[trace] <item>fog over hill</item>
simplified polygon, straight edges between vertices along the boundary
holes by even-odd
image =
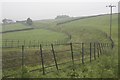
[[[50,19],[54,19],[57,15],[68,15],[72,17],[77,17],[94,15],[101,14],[106,14],[110,13],[110,9],[105,6],[110,4],[112,3],[107,2],[71,2],[73,3],[67,2],[3,2],[1,6],[2,12],[2,19],[6,18],[14,20],[24,20],[28,18],[29,17],[34,20]],[[117,13],[118,11],[118,7],[117,7],[113,9],[113,13]],[[117,2],[115,2],[111,4],[118,6],[117,5]]]

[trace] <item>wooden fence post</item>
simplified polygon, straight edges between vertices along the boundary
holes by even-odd
[[[99,46],[97,42],[97,48],[98,58],[99,56]]]
[[[24,72],[23,67],[24,69],[24,45],[22,45],[22,77],[23,79]]]
[[[13,39],[11,42],[11,49],[13,46]]]
[[[35,47],[35,39],[34,41],[34,49]]]
[[[98,42],[99,46],[99,52],[101,55],[101,44],[99,43]]]
[[[54,49],[53,44],[51,44],[52,50],[53,55],[56,67],[57,71],[58,70],[58,66],[56,58]]]
[[[92,43],[90,43],[90,61],[91,63],[92,55]]]
[[[75,70],[74,67],[74,60],[73,49],[72,43],[70,43],[71,53],[73,66],[73,72]]]
[[[100,43],[101,50],[101,54],[103,54],[102,43]]]
[[[31,39],[29,42],[29,49],[31,46]]]
[[[107,44],[106,42],[106,52],[108,51],[107,48],[108,50]]]
[[[101,45],[102,55],[104,52],[103,47],[103,43],[101,43]]]
[[[104,50],[106,54],[106,46],[104,42]]]
[[[84,43],[82,43],[82,64],[84,64]]]
[[[107,50],[108,52],[108,43],[106,43]]]
[[[103,43],[104,53],[105,51],[105,43]]]
[[[7,47],[7,40],[6,38],[5,47]]]
[[[18,45],[17,43],[19,49],[19,39],[18,41]]]
[[[45,75],[45,72],[44,63],[42,51],[42,45],[40,43],[40,53],[42,66],[43,71],[43,75]]]
[[[94,58],[96,61],[96,46],[94,42]]]
[[[104,48],[106,54],[106,43],[104,43]]]

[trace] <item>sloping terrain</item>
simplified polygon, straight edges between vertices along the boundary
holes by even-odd
[[[13,24],[3,24],[2,27],[2,32],[12,31],[25,29],[31,28],[32,27],[19,23],[15,23]]]
[[[114,48],[113,49],[109,48],[98,58],[90,63],[91,62],[86,62],[83,66],[82,64],[78,62],[75,67],[75,71],[71,70],[73,69],[72,63],[68,64],[64,64],[61,68],[63,69],[58,72],[55,67],[55,66],[52,68],[45,69],[46,72],[51,70],[55,71],[42,76],[42,70],[40,70],[41,66],[39,54],[39,49],[25,49],[26,55],[30,55],[32,54],[34,56],[28,56],[27,61],[30,62],[37,60],[39,64],[38,64],[34,66],[27,66],[26,64],[24,71],[27,72],[24,76],[25,77],[29,77],[48,78],[116,78],[118,77],[117,72],[118,74],[118,45],[118,19],[117,14],[115,14],[113,15],[112,34],[112,38],[115,44]],[[23,39],[21,38],[28,39],[25,37],[22,36],[25,35],[35,34],[30,39],[34,38],[35,39],[45,40],[46,39],[48,40],[53,38],[56,33],[57,38],[55,38],[55,40],[59,39],[63,39],[67,34],[67,37],[71,37],[71,40],[66,41],[69,42],[82,42],[87,43],[94,42],[107,43],[111,43],[110,39],[109,38],[109,15],[104,15],[102,16],[90,17],[88,18],[76,20],[71,21],[63,24],[58,25],[56,24],[60,21],[53,20],[49,20],[39,21],[34,22],[33,27],[35,28],[33,31],[33,32],[26,31],[22,33],[18,32],[14,33],[18,35],[22,34],[20,38],[17,39]],[[69,54],[71,52],[62,52],[63,53],[59,54],[56,51],[59,50],[66,50],[71,47],[69,46],[55,46],[55,55],[56,54],[58,59],[64,62],[69,59],[70,61],[71,59],[71,54]],[[47,47],[43,47],[44,54],[46,65],[50,65],[52,63],[54,64],[52,53],[51,54],[47,53],[47,51],[50,52],[52,47],[48,46]],[[17,56],[13,54],[19,54],[20,53],[21,49],[19,50],[18,51],[19,53],[17,53],[17,50],[18,49],[6,49],[8,50],[3,50],[5,55],[3,56],[6,57],[11,57],[11,55],[10,54],[12,54],[15,56]],[[12,70],[7,69],[4,71],[4,75],[15,73],[20,73],[21,69],[19,68],[17,69]],[[81,48],[77,47],[75,47],[80,49],[78,51],[74,51],[74,48],[73,50],[75,58],[76,60],[76,58],[80,59],[81,55]],[[2,36],[6,38],[4,39],[12,39],[16,37],[17,38],[16,36],[12,36],[15,34],[13,33],[11,34],[5,34]],[[84,55],[88,55],[85,57],[89,57],[89,47]],[[41,35],[39,39],[35,36],[37,33],[42,35],[43,33],[43,38]],[[15,75],[12,77],[21,77],[21,74],[17,74],[19,75]],[[33,70],[37,69],[37,71],[33,72],[29,72],[31,70],[35,71]],[[45,37],[45,35],[49,35],[49,36],[50,37]],[[59,37],[57,34],[57,33],[61,34]],[[46,31],[42,33],[43,32],[41,30]],[[68,58],[67,54],[68,53],[69,57]],[[11,53],[9,54],[7,53],[9,52]],[[52,35],[49,34],[54,34]],[[17,64],[17,59],[16,62]],[[13,64],[8,64],[11,65]]]

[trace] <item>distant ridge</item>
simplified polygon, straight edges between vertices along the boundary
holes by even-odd
[[[66,23],[78,20],[83,19],[94,17],[103,16],[108,15],[110,14],[98,14],[100,15],[95,15],[82,17],[78,17],[74,19],[65,21],[63,22],[58,22],[57,25],[65,24]],[[117,13],[112,13],[115,14],[119,14]]]

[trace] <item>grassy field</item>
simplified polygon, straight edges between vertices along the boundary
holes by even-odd
[[[38,42],[41,43],[52,43],[56,41],[60,42],[61,41],[67,41],[65,40],[69,38],[68,37],[67,35],[63,33],[57,32],[52,31],[43,29],[37,29],[33,25],[32,29],[33,28],[35,28],[35,29],[30,30],[19,31],[7,33],[2,34],[3,46],[6,44],[8,45],[6,46],[10,46],[10,45],[12,42],[13,40],[13,46],[16,46],[19,39],[19,41],[22,46],[25,40],[26,44],[27,46],[30,42],[31,40],[32,44],[38,44]],[[18,23],[14,24],[8,24],[3,26],[3,31],[18,30],[22,29],[31,28],[32,27],[29,27],[30,26],[23,24]],[[46,27],[41,23],[40,23],[42,27]],[[7,43],[4,41],[8,40]],[[47,25],[47,21],[46,23],[43,23]],[[34,42],[36,43],[33,43]]]
[[[114,78],[118,76],[117,74],[118,70],[118,14],[114,14],[113,16],[112,29],[112,38],[115,44],[114,50],[109,52],[106,52],[106,55],[103,55],[96,63],[96,61],[91,64],[86,64],[82,66],[80,66],[75,69],[78,69],[74,72],[71,71],[71,75],[68,76],[67,74],[69,71],[65,71],[65,74],[64,71],[60,74],[55,73],[51,74],[52,75],[42,76],[45,77],[53,77],[53,74],[57,76],[54,77],[57,77],[61,76],[62,77],[72,77],[72,75],[74,75],[73,77],[85,78],[83,77],[91,78]],[[78,20],[63,24],[58,26],[54,25],[55,24],[55,20],[53,23],[53,26],[52,26],[48,28],[61,32],[65,32],[63,31],[69,32],[72,36],[72,41],[79,42],[107,42],[111,42],[108,37],[104,36],[107,34],[105,34],[106,32],[109,37],[109,15],[94,17],[83,19]],[[84,70],[85,68],[85,72]],[[81,71],[82,70],[84,71]]]
[[[103,36],[97,35],[97,33],[104,31],[102,32],[104,32],[108,34],[109,36],[109,15],[105,16],[100,16],[91,18],[85,19],[80,20],[68,23],[69,24],[64,24],[61,26],[65,27],[61,29],[66,30],[73,30],[74,27],[75,31],[76,31],[77,29],[80,34],[79,30],[82,26],[82,28],[86,28],[89,29],[85,32],[88,33],[87,31],[89,30],[93,32],[94,33],[92,34],[96,33],[97,37],[98,36],[102,38],[103,41],[105,39],[103,38],[102,37]],[[117,39],[118,34],[118,30],[117,32],[118,28],[118,26],[117,28],[118,24],[117,20],[118,22],[117,15],[117,14],[113,16],[113,21],[112,25],[113,23],[112,30],[112,35],[113,39],[115,36]],[[94,35],[93,35],[92,39],[94,36]],[[101,31],[96,31],[99,30]]]
[[[58,20],[49,20],[39,21],[35,21],[33,25],[35,29],[34,30],[17,32],[11,33],[7,33],[2,35],[3,37],[3,39],[10,39],[29,40],[33,40],[48,41],[53,42],[53,40],[60,40],[69,37],[65,34],[68,33],[71,35],[71,41],[74,42],[83,42],[87,43],[94,42],[98,42],[105,43],[105,42],[109,43],[111,42],[108,36],[109,36],[109,15],[104,15],[102,16],[94,17],[82,19],[59,25],[55,25],[60,21]],[[117,44],[118,46],[118,19],[117,14],[115,14],[113,15],[112,34],[112,38],[115,43],[115,46],[113,50],[111,50],[110,48],[104,53],[106,53],[96,60],[91,62],[92,63],[86,62],[83,66],[82,64],[78,62],[75,67],[75,71],[72,70],[73,66],[71,65],[72,63],[65,64],[61,66],[62,70],[61,70],[58,72],[57,72],[55,67],[46,69],[49,71],[53,70],[54,72],[49,73],[45,75],[41,75],[42,73],[42,71],[37,71],[25,74],[24,77],[29,77],[48,78],[115,78],[119,75],[117,75],[118,69],[118,55],[117,53],[118,49]],[[33,66],[26,66],[24,69],[25,72],[29,72],[30,70],[38,68],[38,69],[41,68],[41,63],[39,66],[39,56],[38,58],[39,49],[27,49],[26,47],[26,55],[31,54],[35,57],[38,64]],[[12,57],[11,54],[14,55],[17,53],[19,54],[21,50],[13,49],[3,49],[4,58],[5,57]],[[19,68],[20,69],[16,68],[18,69],[14,69],[6,70],[4,71],[4,75],[15,73],[20,73],[17,75],[12,76],[14,77],[21,77],[21,69]],[[55,54],[59,56],[56,58],[61,58],[58,60],[62,60],[62,62],[66,62],[64,61],[69,60],[65,57],[69,56],[69,52],[64,52],[60,54]],[[48,63],[54,64],[51,57],[52,54],[47,54],[47,53],[43,55],[46,55],[47,57],[48,58],[44,58],[49,62],[46,62],[46,65],[50,65]],[[55,46],[55,50],[66,50],[71,47],[69,46]],[[49,46],[47,47],[43,47],[44,51],[48,51],[49,52],[51,51],[51,47]],[[77,54],[80,51],[76,51],[75,53],[74,51],[74,57],[76,54],[76,58],[78,58],[82,56]],[[33,57],[28,57],[27,60],[29,62],[35,61]],[[80,46],[76,46],[80,48],[81,50]],[[69,59],[70,61],[71,59],[71,58]],[[88,48],[87,51],[89,50]],[[8,53],[9,51],[9,55]]]
[[[62,40],[67,37],[65,34],[61,33],[54,32],[47,30],[40,29],[37,29],[33,30],[26,31],[16,32],[3,34],[3,39],[7,39],[10,40],[8,39],[13,40],[11,39],[16,40],[22,40],[31,41],[29,40],[33,41],[31,40],[37,40],[38,42],[38,40],[42,42],[43,40],[43,42],[46,41],[52,41],[50,42],[57,40]]]
[[[2,25],[2,32],[14,30],[19,30],[28,28],[32,28],[29,26],[27,26],[23,24],[19,23],[16,23],[12,24],[8,24]]]
[[[74,21],[60,25],[56,25],[58,22],[58,20],[54,20],[54,21],[52,20],[50,24],[50,20],[47,24],[44,24],[45,28],[44,26],[45,29],[50,29],[60,32],[67,32],[71,34],[73,38],[73,41],[79,41],[77,42],[87,41],[85,42],[92,41],[109,41],[107,40],[106,39],[105,34],[106,32],[109,36],[109,15],[107,15],[103,16],[105,15],[102,16],[94,17],[82,19]],[[117,14],[114,14],[113,17],[113,21],[112,25],[113,23],[112,30],[112,37],[115,38],[118,36],[118,30],[117,32],[118,27],[116,26],[118,26],[118,22],[116,21],[118,21]],[[35,21],[34,25],[38,27],[36,28],[41,28],[41,21],[40,23],[38,22],[36,23]],[[114,38],[115,42],[117,42],[117,38],[116,41]],[[43,23],[45,23],[44,21]],[[90,37],[87,37],[88,36]]]

